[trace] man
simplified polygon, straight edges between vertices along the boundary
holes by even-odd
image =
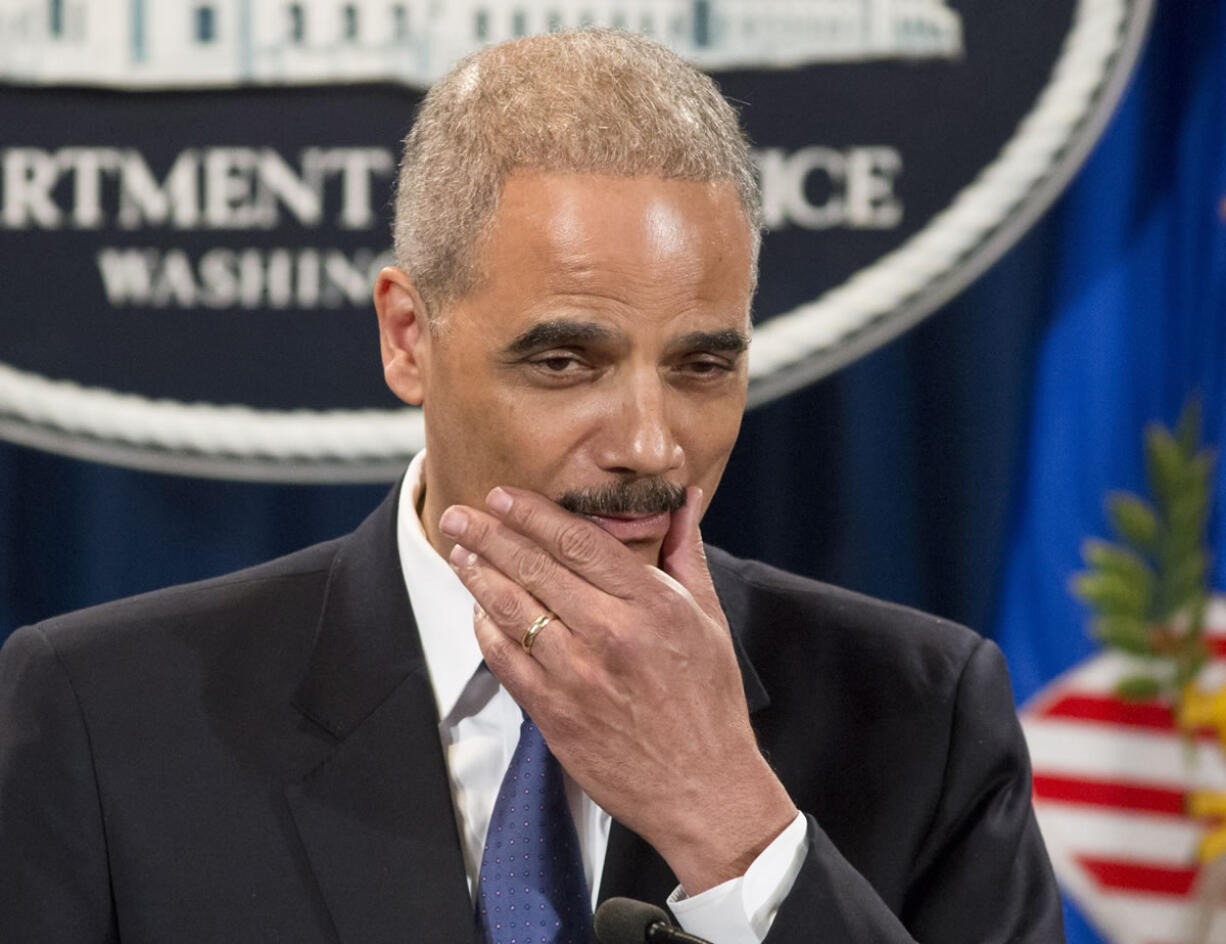
[[[502,940],[503,779],[536,728],[567,774],[540,829],[562,828],[574,859],[555,882],[577,882],[582,906],[618,894],[669,904],[684,928],[718,942],[1051,942],[1061,937],[1058,898],[1029,806],[1028,767],[998,651],[965,629],[703,549],[697,524],[724,468],[742,417],[759,226],[756,183],[736,117],[711,83],[661,47],[624,33],[584,32],[524,40],[475,55],[432,90],[406,143],[397,198],[397,267],[383,270],[375,290],[386,382],[400,398],[424,407],[428,443],[396,493],[353,535],[241,573],[69,615],[14,634],[0,661],[0,940],[73,942]]]

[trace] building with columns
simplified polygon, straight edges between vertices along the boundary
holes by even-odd
[[[705,69],[786,67],[811,63],[884,59],[955,58],[963,53],[961,18],[940,0],[266,0],[7,0],[0,9],[0,78],[29,84],[73,84],[127,87],[184,87],[381,80],[424,86],[441,76],[457,59],[483,45],[525,35],[589,26],[624,27],[655,37]]]

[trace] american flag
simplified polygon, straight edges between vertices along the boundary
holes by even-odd
[[[1094,656],[1053,681],[1023,708],[1021,718],[1033,762],[1035,811],[1060,882],[1086,916],[1112,944],[1226,944],[1226,859],[1204,867],[1197,859],[1197,846],[1207,832],[1223,824],[1192,818],[1185,809],[1192,791],[1226,791],[1226,751],[1218,731],[1200,730],[1190,737],[1177,728],[1172,707],[1159,701],[1128,702],[1114,694],[1118,682],[1144,664],[1113,650]],[[1226,596],[1214,596],[1207,614],[1207,637],[1213,655],[1200,680],[1201,687],[1216,690],[1226,685]]]

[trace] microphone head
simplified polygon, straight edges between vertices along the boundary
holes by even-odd
[[[650,928],[657,922],[669,926],[671,922],[666,912],[657,906],[630,898],[613,897],[600,904],[594,914],[593,929],[600,944],[644,944]]]

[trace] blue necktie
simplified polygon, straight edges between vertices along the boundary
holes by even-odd
[[[493,809],[480,870],[475,916],[488,944],[589,944],[591,923],[590,901],[576,831],[567,803],[562,768],[550,751],[536,725],[525,713],[519,739]]]

